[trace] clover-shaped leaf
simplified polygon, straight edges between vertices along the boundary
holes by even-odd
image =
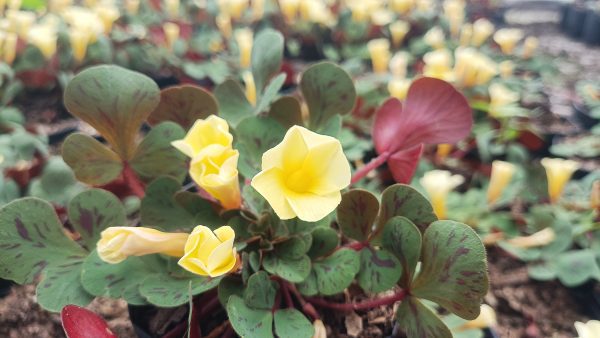
[[[390,289],[398,282],[403,270],[397,258],[386,250],[376,250],[370,247],[365,247],[360,252],[360,269],[356,277],[360,286],[367,292],[376,293],[385,291]]]
[[[435,313],[416,298],[411,296],[408,296],[403,300],[398,309],[396,314],[396,318],[400,326],[406,333],[408,337],[424,337],[447,338],[452,338],[452,334],[448,328]]]
[[[270,78],[280,71],[283,58],[284,44],[284,39],[282,34],[272,29],[266,29],[257,34],[253,44],[251,59],[251,66],[252,72],[258,93],[262,92]]]
[[[360,268],[360,259],[359,255],[356,251],[349,249],[340,249],[331,255],[320,261],[313,262],[313,269],[305,282],[298,285],[300,291],[305,294],[312,295],[319,293],[326,295],[332,295],[341,292],[351,284]]]
[[[244,119],[240,122],[236,128],[237,143],[235,147],[239,150],[240,154],[239,169],[243,176],[248,177],[252,177],[260,171],[262,163],[262,156],[267,150],[272,148],[278,144],[283,138],[287,130],[273,119],[268,117],[253,117],[255,116]]]
[[[422,231],[431,223],[437,220],[437,218],[430,203],[425,196],[410,186],[401,184],[394,184],[383,191],[381,201],[381,208],[376,232],[380,233],[388,220],[395,216],[404,216],[412,222]]]
[[[404,217],[400,216],[396,216],[389,219],[385,226],[382,237],[382,243],[383,247],[395,255],[399,260],[402,265],[403,275],[400,283],[403,287],[408,288],[413,278],[417,264],[421,254],[422,237],[419,230],[411,221]]]
[[[307,253],[311,258],[315,258],[327,255],[331,253],[339,244],[340,240],[337,233],[334,229],[330,228],[323,227],[319,227],[314,229],[311,233],[312,241],[309,251]]]
[[[302,255],[298,258],[283,258],[279,257],[274,254],[269,254],[264,257],[263,266],[267,271],[291,282],[297,283],[304,281],[311,271],[311,263],[310,258],[306,255]]]
[[[239,83],[232,79],[228,79],[217,86],[214,91],[214,94],[218,102],[219,108],[219,115],[228,121],[228,123],[235,129],[240,121],[247,117],[253,116],[254,107],[250,103],[246,97],[244,90]]]
[[[269,117],[275,120],[279,123],[285,128],[288,129],[295,125],[303,125],[301,106],[300,102],[295,97],[291,96],[283,96],[278,99],[272,103],[268,115]]]
[[[306,317],[299,311],[292,308],[284,309],[277,310],[274,314],[274,321],[275,333],[280,337],[290,337],[311,338],[314,334],[314,327]]]
[[[217,101],[211,93],[200,87],[192,85],[183,85],[170,87],[162,90],[161,95],[160,102],[148,118],[148,122],[153,125],[166,121],[171,121],[177,123],[187,131],[197,119],[204,119],[211,115],[218,113],[218,108]]]
[[[151,275],[143,280],[139,288],[140,294],[150,303],[160,307],[175,307],[189,302],[190,290],[192,296],[200,294],[216,287],[219,283],[222,277],[212,278],[191,275],[175,276],[168,273],[165,269],[161,269],[161,273]]]
[[[62,155],[64,160],[73,170],[77,179],[85,183],[92,185],[103,185],[109,183],[118,178],[123,169],[123,165],[119,156],[112,150],[93,138],[87,135],[79,133],[75,133],[68,136],[64,142],[62,148]]]
[[[251,276],[248,280],[247,286],[244,292],[244,302],[250,307],[260,309],[272,309],[274,304],[278,286],[277,282],[270,280],[269,275],[264,271],[259,271]]]
[[[379,211],[379,202],[373,194],[365,190],[357,189],[353,189],[343,194],[341,202],[337,209],[337,220],[344,235],[360,242],[366,241],[371,233],[373,225]]]
[[[264,310],[251,308],[246,305],[243,299],[235,295],[231,295],[227,303],[227,313],[232,326],[239,335],[243,337],[247,337],[268,338],[273,337],[272,327],[273,317],[271,310]]]

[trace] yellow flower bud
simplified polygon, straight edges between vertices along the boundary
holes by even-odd
[[[184,233],[166,233],[153,229],[141,227],[110,227],[101,232],[101,237],[97,244],[97,252],[101,259],[109,263],[114,264],[121,262],[130,256],[140,256],[158,253],[176,257],[181,257],[184,252],[184,247],[189,235]]]
[[[173,48],[175,44],[179,37],[180,32],[180,28],[178,24],[170,22],[167,22],[163,24],[163,29],[165,36],[166,43],[169,50],[173,50]]]
[[[425,43],[435,49],[441,49],[445,47],[445,38],[443,30],[439,27],[437,26],[432,28],[425,34],[423,38]]]
[[[513,62],[509,60],[504,60],[506,61],[502,61],[499,65],[499,69],[500,75],[503,79],[507,79],[510,78],[513,74],[514,68],[514,64]]]
[[[403,41],[410,29],[410,24],[405,21],[399,20],[390,24],[389,28],[392,39],[392,42],[395,47],[399,47],[402,43]]]
[[[454,147],[454,145],[452,144],[438,144],[436,154],[438,158],[443,159],[447,157],[451,152]]]
[[[52,28],[45,25],[34,25],[30,30],[28,39],[30,43],[38,48],[46,59],[50,59],[56,52],[57,46],[57,36],[56,31]]]
[[[590,320],[586,323],[580,322],[575,322],[575,327],[579,337],[577,338],[595,338],[600,337],[600,321],[596,320]]]
[[[494,61],[490,59],[485,55],[470,47],[460,47],[455,50],[455,62],[454,73],[457,83],[463,87],[468,88],[488,83],[498,72],[497,70],[497,66]]]
[[[496,326],[497,324],[497,319],[495,311],[493,308],[486,304],[482,304],[480,309],[480,313],[477,318],[466,323],[457,328],[457,332],[475,329],[483,329]]]
[[[387,73],[388,66],[390,59],[390,45],[389,40],[381,38],[382,39],[376,39],[369,41],[367,45],[371,58],[374,73],[383,74]]]
[[[220,227],[213,232],[206,226],[198,225],[189,236],[185,245],[185,255],[177,262],[181,267],[195,274],[203,276],[217,277],[225,274],[231,271],[236,265],[237,257],[236,250],[233,246],[235,237],[235,232],[231,227],[227,226]]]
[[[519,41],[523,38],[523,32],[519,29],[508,28],[504,28],[497,31],[494,35],[494,40],[500,47],[503,53],[507,55],[511,55],[513,53],[514,49]]]
[[[444,10],[444,14],[449,23],[451,35],[455,37],[458,36],[459,31],[462,24],[464,20],[465,14],[465,4],[463,0],[445,0],[443,6]]]
[[[17,34],[13,33],[8,33],[5,38],[4,40],[3,47],[3,55],[2,55],[4,62],[10,65],[13,63],[16,57],[16,51],[17,41],[18,39]]]
[[[544,246],[550,244],[556,238],[556,234],[552,228],[546,228],[533,234],[528,236],[523,236],[515,237],[511,239],[507,240],[508,243],[518,248],[526,249],[536,247]]]
[[[501,161],[496,160],[492,162],[492,167],[491,176],[487,192],[487,198],[488,204],[492,204],[496,202],[510,182],[516,170],[516,166],[509,162]]]
[[[125,0],[125,8],[128,14],[131,15],[135,15],[138,13],[140,5],[140,0]]]
[[[441,170],[433,170],[426,173],[419,181],[429,196],[435,213],[439,219],[445,219],[447,214],[446,209],[446,201],[448,193],[460,185],[464,182],[464,177],[459,175],[452,175],[449,171]]]
[[[473,36],[471,42],[472,46],[478,47],[482,45],[492,34],[494,31],[494,25],[488,20],[484,18],[480,18],[473,23]]]
[[[461,31],[459,42],[460,46],[468,46],[472,38],[473,34],[473,29],[472,24],[468,23],[467,23],[462,26]]]
[[[244,79],[245,88],[245,92],[247,100],[254,106],[256,105],[257,98],[256,87],[252,73],[249,71],[245,71],[242,75],[243,81]]]
[[[225,209],[238,209],[241,204],[241,197],[239,185],[237,165],[239,157],[239,151],[220,145],[214,144],[208,146],[198,155],[191,161],[189,173],[192,179],[209,194],[220,202]]]
[[[11,9],[7,11],[6,16],[10,23],[10,31],[17,33],[20,38],[24,40],[28,38],[30,28],[34,23],[36,18],[35,13],[27,11],[20,11]]]
[[[232,29],[231,18],[228,14],[221,13],[214,19],[216,20],[216,24],[219,29],[224,37],[227,39],[231,38],[232,33]]]
[[[299,126],[294,126],[289,129],[281,143],[264,153],[262,159],[262,171],[253,178],[251,184],[269,203],[281,220],[290,219],[296,217],[309,222],[315,222],[320,220],[336,209],[341,200],[341,195],[340,191],[350,184],[351,174],[350,167],[339,141],[332,137],[318,134]]]
[[[218,145],[227,148],[231,148],[233,137],[229,132],[229,126],[225,120],[215,115],[211,115],[205,120],[200,119],[196,121],[182,140],[178,140],[171,142],[172,146],[176,148],[190,158],[202,157],[204,153],[203,152],[210,146]]]
[[[407,67],[408,66],[409,54],[406,52],[396,52],[390,62],[390,70],[393,76],[401,79],[406,77]]]
[[[299,10],[300,0],[279,0],[279,5],[281,9],[281,11],[286,21],[290,23],[295,21],[297,15]]]
[[[423,58],[425,65],[423,69],[423,74],[426,76],[432,77],[440,79],[447,81],[454,81],[454,75],[451,66],[452,61],[452,57],[450,51],[446,49],[437,49],[439,50],[432,51],[425,54]]]
[[[520,97],[519,93],[510,90],[504,86],[497,83],[493,83],[489,88],[490,102],[488,112],[492,117],[502,117],[502,108],[515,103],[519,101]]]
[[[118,8],[114,6],[110,5],[103,5],[95,8],[95,10],[102,21],[104,29],[104,33],[108,35],[112,30],[113,25],[115,21],[119,18],[120,14]]]
[[[580,166],[579,162],[557,158],[545,158],[541,160],[541,165],[545,168],[548,184],[548,191],[551,203],[557,202],[563,191],[566,184],[570,179],[572,175]]]
[[[412,80],[403,78],[398,78],[394,77],[388,84],[388,90],[391,96],[396,98],[400,100],[404,100],[405,99]]]
[[[525,59],[529,59],[533,54],[538,47],[539,45],[539,40],[535,37],[527,37],[524,42],[523,51],[523,58]]]
[[[390,0],[390,6],[392,10],[400,14],[406,14],[411,11],[415,4],[415,0]]]
[[[252,14],[253,20],[257,21],[261,19],[263,19],[262,18],[264,14],[264,10],[265,0],[251,0],[252,12]]]
[[[72,27],[69,31],[69,35],[70,43],[74,59],[77,63],[81,63],[84,59],[86,55],[87,49],[89,42],[90,35],[88,32],[76,29]]]
[[[253,43],[253,31],[249,28],[243,28],[245,29],[240,29],[236,31],[235,35],[236,43],[237,43],[240,55],[240,64],[241,68],[245,69],[250,67],[251,63],[251,55]]]
[[[168,13],[169,18],[174,19],[179,18],[180,0],[165,0],[164,2],[166,9],[167,15]]]

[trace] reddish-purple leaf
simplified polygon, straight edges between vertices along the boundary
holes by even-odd
[[[66,305],[61,312],[61,317],[63,328],[68,338],[118,338],[110,329],[105,321],[98,315],[91,311],[81,307],[73,305]]]
[[[410,183],[416,169],[424,147],[423,143],[408,149],[398,151],[391,155],[387,162],[389,168],[396,182],[406,184]]]

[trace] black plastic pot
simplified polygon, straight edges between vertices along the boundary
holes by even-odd
[[[582,40],[586,43],[590,45],[600,45],[600,13],[592,10],[588,10],[584,23],[583,22]]]
[[[566,26],[566,30],[567,34],[574,38],[580,38],[582,34],[583,30],[583,25],[587,13],[586,9],[579,6],[574,5],[568,12]]]
[[[600,119],[590,116],[589,111],[584,105],[577,103],[572,103],[574,113],[573,118],[574,116],[574,122],[581,128],[585,130],[590,130],[596,125],[600,122]]]

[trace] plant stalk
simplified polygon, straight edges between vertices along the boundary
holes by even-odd
[[[145,189],[143,183],[137,175],[128,162],[124,162],[124,166],[122,172],[124,181],[130,189],[132,193],[136,195],[137,197],[142,198],[145,196]]]
[[[405,290],[401,290],[392,295],[376,299],[370,299],[362,302],[356,303],[332,303],[325,299],[317,297],[311,297],[307,299],[309,302],[321,307],[323,307],[338,311],[344,311],[344,312],[360,310],[365,310],[375,308],[381,306],[391,305],[399,301],[401,301],[406,297],[407,293]]]
[[[351,184],[354,184],[363,178],[373,170],[377,168],[386,162],[391,155],[390,153],[386,151],[379,155],[375,158],[365,165],[359,168],[354,174],[351,179]]]

